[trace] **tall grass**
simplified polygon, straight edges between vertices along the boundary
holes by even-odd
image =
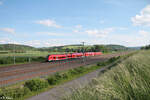
[[[95,79],[93,79],[93,82],[84,88],[76,90],[70,95],[65,96],[63,99],[64,100],[150,100],[150,51],[142,51],[137,54],[130,57],[121,63],[114,67],[110,70],[106,72],[102,75]]]

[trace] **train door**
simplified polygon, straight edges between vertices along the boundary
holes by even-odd
[[[56,56],[56,60],[59,60],[58,56]]]

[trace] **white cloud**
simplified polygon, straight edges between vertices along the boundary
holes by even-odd
[[[4,4],[2,3],[4,2],[0,1],[0,5]]]
[[[75,28],[80,29],[84,26],[81,25],[76,25]]]
[[[140,30],[139,33],[141,36],[148,37],[146,36],[150,35],[149,32],[142,30]]]
[[[0,38],[0,43],[3,44],[7,43],[11,40],[8,38]]]
[[[20,43],[9,38],[0,38],[0,44],[20,44]]]
[[[146,45],[150,43],[150,36],[144,36],[142,35],[141,37],[141,34],[148,34],[144,31],[140,31],[139,30],[140,34],[135,33],[131,34],[120,34],[108,33],[110,34],[106,36],[108,37],[103,37],[99,38],[95,37],[81,38],[59,38],[55,39],[41,40],[33,40],[21,42],[15,41],[13,39],[5,38],[0,38],[0,42],[1,44],[10,43],[21,44],[28,45],[36,47],[45,47],[60,46],[72,44],[79,44],[84,41],[85,43],[86,41],[86,45],[101,44],[115,44],[127,46],[142,46]]]
[[[83,26],[79,24],[80,25],[76,25],[74,31],[73,29],[73,33],[83,33],[81,31],[83,30]]]
[[[81,31],[77,30],[73,30],[74,33],[79,33]]]
[[[118,27],[119,30],[127,30],[129,28],[125,27]]]
[[[92,30],[86,30],[85,33],[86,33],[90,36],[99,37],[105,37],[110,33],[114,31],[114,28],[108,28],[106,29],[100,30],[96,29]]]
[[[34,40],[30,41],[25,41],[23,44],[31,46],[38,47],[42,45],[41,41],[39,40]]]
[[[100,20],[100,24],[104,24],[106,22],[104,20]]]
[[[1,31],[13,34],[15,33],[15,29],[11,28],[0,28],[0,32]]]
[[[150,5],[147,6],[143,9],[141,11],[139,15],[135,15],[137,16],[131,18],[132,21],[134,25],[138,26],[141,25],[146,26],[150,26]]]
[[[56,23],[54,20],[47,19],[45,20],[40,20],[35,22],[38,24],[39,24],[50,27],[60,28],[63,27],[57,24]]]
[[[67,35],[63,33],[59,33],[49,32],[37,32],[37,34],[43,35],[56,36],[62,36]]]
[[[23,44],[36,47],[48,47],[57,46],[61,46],[65,44],[64,41],[65,40],[59,39],[51,39],[47,40],[33,40],[24,42]]]

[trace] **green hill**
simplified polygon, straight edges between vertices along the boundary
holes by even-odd
[[[83,46],[79,44],[71,45],[60,46],[48,47],[37,48],[30,46],[25,45],[21,45],[15,44],[16,45],[12,44],[0,44],[0,51],[13,51],[15,48],[15,51],[36,51],[34,50],[39,51],[43,51],[58,52],[81,52],[83,50]],[[126,50],[130,48],[124,47],[126,46],[116,45],[85,45],[84,48],[85,51],[115,51]]]
[[[109,44],[111,45],[106,45],[106,47],[112,50],[125,50],[130,49],[124,46],[120,45]]]
[[[13,51],[14,49],[17,50],[24,50],[24,51],[28,50],[28,51],[32,50],[36,50],[36,48],[29,46],[25,45],[11,44],[0,44],[0,51],[6,51],[10,50]]]
[[[126,50],[130,49],[124,46],[118,45],[85,45],[84,48],[85,51],[108,51],[106,52],[111,51],[118,51]],[[83,45],[75,44],[77,45],[67,45],[63,46],[49,47],[40,48],[37,50],[44,51],[54,51],[63,52],[61,51],[65,52],[63,51],[68,52],[81,52],[83,49]]]

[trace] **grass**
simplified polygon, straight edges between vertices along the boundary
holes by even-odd
[[[1,91],[0,92],[0,96],[4,96],[2,95],[1,95],[2,94],[4,94],[6,96],[14,96],[13,92],[11,91],[17,91],[15,92],[19,94],[15,94],[16,99],[15,97],[14,99],[17,100],[23,100],[32,96],[36,95],[40,93],[48,90],[54,87],[59,85],[64,84],[64,83],[74,79],[82,76],[88,73],[100,68],[105,66],[106,65],[110,64],[110,63],[114,62],[114,61],[119,59],[119,57],[115,58],[114,59],[114,60],[111,59],[107,61],[99,63],[97,65],[85,67],[81,67],[72,69],[65,71],[60,72],[50,76],[46,77],[44,80],[49,82],[49,84],[47,88],[43,88],[37,91],[28,91],[30,90],[25,87],[24,88],[24,84],[27,84],[25,83],[29,81],[25,81],[20,84],[19,83],[15,85],[10,86],[0,89],[1,90],[8,90],[5,92],[7,93],[3,93],[3,91],[1,94]],[[53,77],[54,81],[52,82],[50,82],[51,77]],[[30,81],[29,83],[31,83],[31,85],[28,86],[34,86],[35,89],[36,88],[35,85],[33,85]],[[39,85],[37,84],[41,82],[36,83],[34,81],[34,84],[36,84],[37,87]],[[16,97],[17,96],[21,96],[19,95],[24,95],[18,98],[19,97]],[[8,94],[7,91],[8,91],[9,91]],[[22,92],[24,93],[21,93]]]
[[[25,53],[12,53],[8,52],[10,53],[0,54],[0,57],[11,57],[15,56],[20,57],[45,57],[50,54],[61,54],[65,52],[52,52],[42,51],[44,52],[40,51],[28,51]]]
[[[14,65],[14,57],[15,55],[15,60],[16,64],[24,64],[32,62],[41,62],[46,61],[46,57],[50,54],[56,54],[65,53],[63,52],[49,52],[51,53],[47,52],[33,51],[29,51],[25,53],[4,53],[0,54],[0,67],[4,66],[3,67],[10,65]]]
[[[44,57],[29,57],[31,58],[27,57],[15,57],[15,64],[23,63],[21,64],[25,63],[36,62],[45,62],[46,60],[46,58]],[[5,67],[7,65],[11,65],[12,64],[13,66],[14,62],[14,57],[2,57],[4,58],[0,58],[0,66],[3,67],[1,66]]]
[[[15,64],[18,64],[16,65],[20,64],[24,64],[32,62],[41,62],[46,61],[46,57],[50,54],[63,54],[66,52],[49,52],[51,53],[47,52],[35,51],[29,51],[25,53],[5,53],[7,54],[3,53],[5,54],[0,54],[0,67],[6,67],[4,66],[14,65],[14,55],[15,57]],[[41,58],[43,59],[40,59]]]
[[[66,95],[63,99],[64,100],[150,100],[150,51],[140,51],[138,54],[131,56],[127,59],[114,67],[110,70],[106,72],[102,75],[97,78],[93,79],[93,82],[89,85],[81,89],[78,89],[70,95]]]

